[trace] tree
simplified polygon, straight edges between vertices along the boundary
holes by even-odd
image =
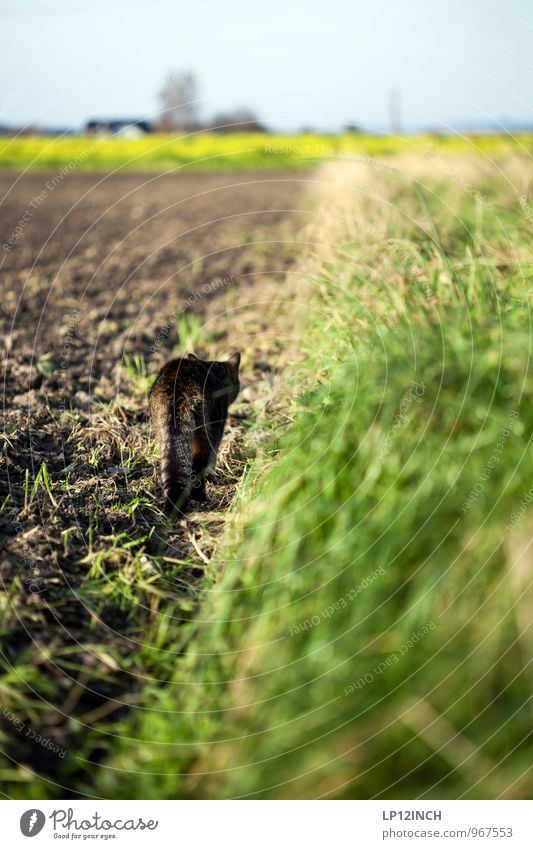
[[[266,132],[266,128],[260,121],[257,115],[252,110],[242,107],[227,112],[223,112],[216,114],[212,122],[212,129],[218,132]]]
[[[172,72],[168,74],[163,86],[159,92],[159,96],[162,106],[159,122],[159,130],[168,131],[194,129],[199,125],[197,98],[197,82],[193,72],[187,71],[185,72]]]

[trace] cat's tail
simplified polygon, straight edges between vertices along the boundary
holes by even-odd
[[[193,423],[171,420],[166,422],[164,427],[160,429],[161,481],[165,502],[165,511],[170,514],[184,513],[191,490],[192,464],[192,443]]]

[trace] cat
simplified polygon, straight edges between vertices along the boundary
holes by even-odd
[[[226,361],[203,361],[192,354],[168,362],[159,371],[149,395],[150,416],[160,445],[161,461],[161,480],[165,501],[165,512],[172,514],[185,513],[190,497],[199,502],[206,502],[206,475],[214,469],[226,422],[229,405],[236,400],[240,388],[239,379],[240,353],[235,353]]]

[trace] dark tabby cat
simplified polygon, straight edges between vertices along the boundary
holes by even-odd
[[[167,512],[184,512],[190,496],[197,501],[206,501],[205,482],[206,475],[214,468],[226,421],[229,405],[236,400],[239,390],[239,375],[240,353],[234,353],[227,362],[203,361],[190,354],[185,358],[172,360],[162,367],[151,390],[149,398],[150,414],[160,446],[161,458],[161,478]]]

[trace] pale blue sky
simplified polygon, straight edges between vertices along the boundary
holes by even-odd
[[[158,109],[157,92],[167,70],[191,69],[197,73],[204,118],[216,111],[243,105],[252,106],[271,127],[288,129],[308,125],[334,130],[351,121],[372,128],[386,128],[388,92],[394,86],[402,92],[404,124],[445,128],[449,123],[492,123],[501,119],[533,123],[532,88],[533,0],[453,0],[365,0],[263,0],[0,0],[0,123],[28,122],[77,127],[89,116],[153,116]]]

